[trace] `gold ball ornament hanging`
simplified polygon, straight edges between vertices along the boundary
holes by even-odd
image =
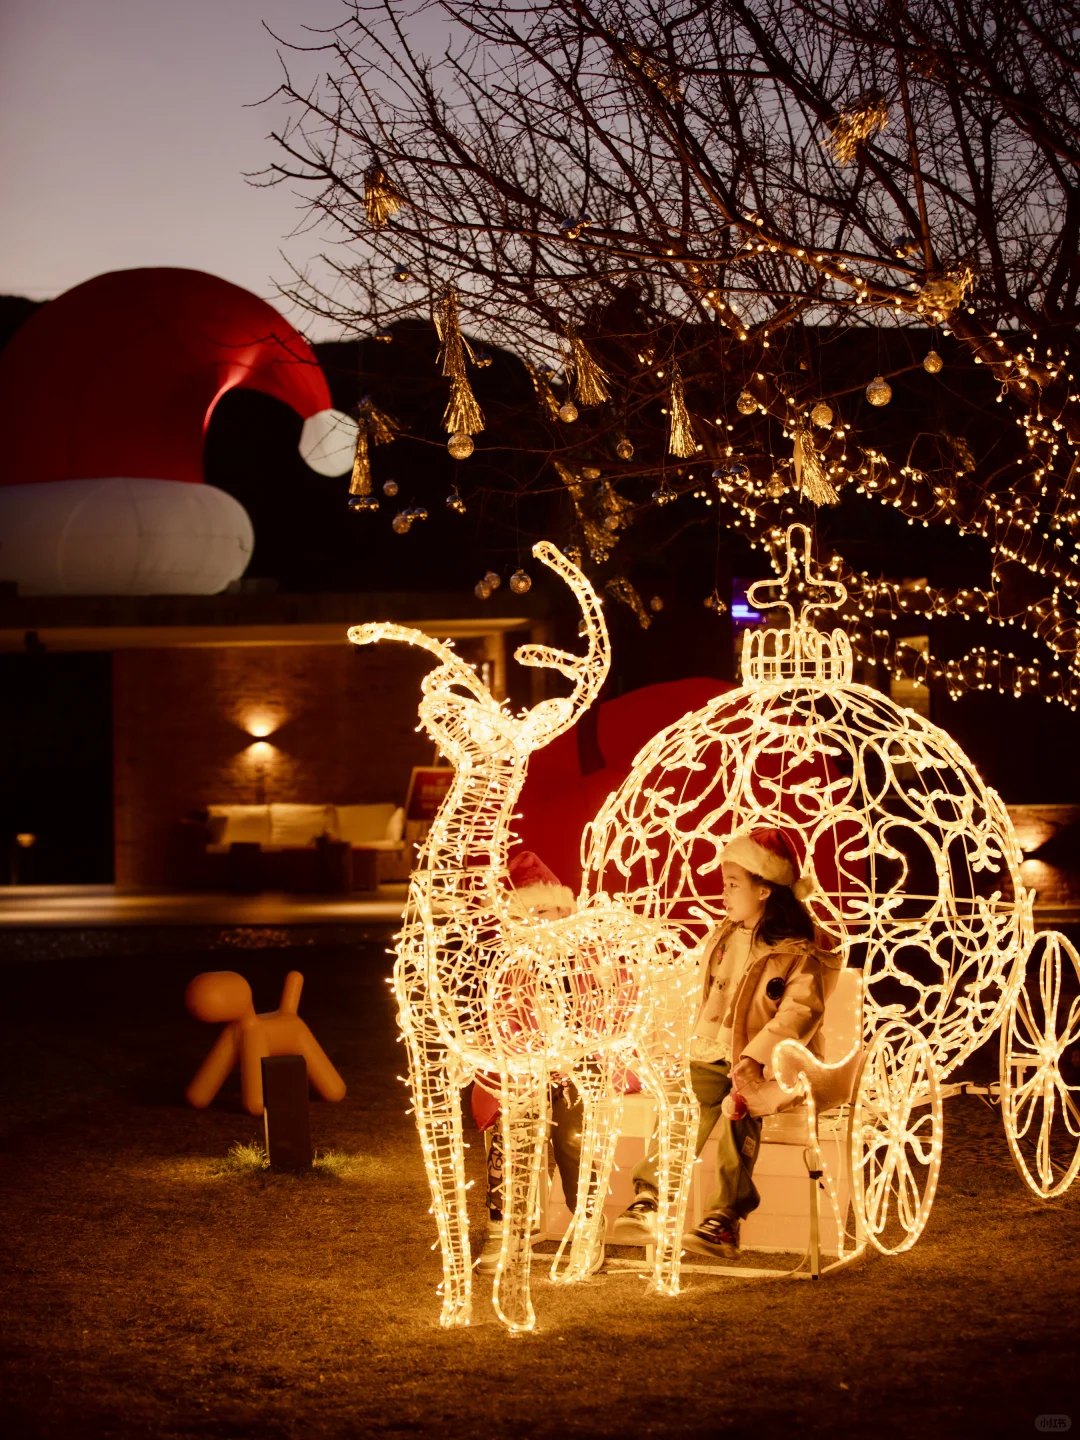
[[[448,509],[457,514],[466,514],[466,504],[455,487],[447,497],[445,503]]]
[[[381,327],[375,331],[374,336],[375,340],[382,343],[391,343],[394,337],[391,330],[385,327]]]
[[[811,419],[815,425],[825,428],[831,425],[834,418],[834,411],[825,401],[818,401],[811,411]]]
[[[452,458],[459,460],[467,459],[473,454],[475,447],[471,436],[463,432],[459,432],[452,435],[448,441],[447,446],[448,451]]]
[[[634,447],[631,441],[627,438],[623,438],[616,444],[616,453],[619,458],[625,461],[632,460],[634,453]]]
[[[399,283],[407,283],[413,279],[412,272],[404,265],[400,265],[393,270],[392,274],[392,278]]]
[[[561,421],[565,423],[572,423],[577,420],[579,413],[577,406],[573,401],[568,400],[558,407],[558,416]]]
[[[618,515],[614,514],[607,515],[603,522],[604,528],[611,532],[616,532],[620,526],[620,519]]]
[[[474,587],[474,593],[476,597],[486,601],[490,596],[492,591],[483,579],[476,583]]]
[[[927,352],[922,363],[924,371],[929,374],[937,374],[943,369],[943,360],[939,353],[932,349]]]
[[[382,485],[382,491],[387,497],[392,498],[398,494],[399,488],[398,484],[394,479],[389,479]]]
[[[482,369],[490,367],[493,362],[493,358],[492,353],[484,349],[476,349],[473,354],[473,362],[478,369]]]
[[[662,597],[658,595],[653,595],[650,600],[649,604],[652,611],[657,613],[663,610],[664,606],[664,601]]]
[[[887,405],[892,399],[892,388],[882,376],[878,375],[866,387],[866,397],[870,404],[879,407]]]
[[[499,589],[501,585],[501,576],[496,572],[489,570],[483,578],[483,582],[491,593]]]
[[[758,409],[758,402],[749,391],[744,390],[739,395],[736,403],[736,407],[739,413],[745,416],[753,415]]]
[[[351,511],[359,513],[371,513],[379,510],[379,501],[371,494],[366,495],[352,495],[348,497],[347,505]]]
[[[780,499],[787,491],[787,486],[783,479],[775,470],[771,475],[765,486],[765,494],[767,498],[774,500]]]
[[[530,575],[524,570],[519,568],[510,577],[509,584],[511,591],[515,594],[525,594],[531,589],[532,581]]]
[[[412,523],[412,518],[408,511],[403,511],[398,513],[393,517],[392,526],[394,533],[401,535],[409,533]]]

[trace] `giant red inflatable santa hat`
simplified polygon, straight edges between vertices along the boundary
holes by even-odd
[[[285,402],[305,420],[299,450],[308,464],[323,475],[343,474],[351,465],[357,422],[332,408],[326,379],[310,346],[270,305],[233,284],[202,272],[165,268],[122,271],[99,276],[50,302],[23,325],[0,355],[0,580],[15,580],[24,593],[216,593],[244,573],[254,542],[250,519],[235,498],[203,483],[203,442],[213,408],[233,388],[255,389]]]

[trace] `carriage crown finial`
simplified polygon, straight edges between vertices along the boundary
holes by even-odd
[[[747,601],[757,610],[778,610],[787,614],[786,627],[772,627],[746,632],[743,642],[742,667],[746,684],[752,685],[799,682],[827,684],[849,684],[853,677],[852,649],[847,634],[837,629],[830,634],[818,629],[812,618],[815,611],[840,608],[848,596],[844,584],[814,572],[809,527],[794,523],[785,534],[787,568],[777,579],[756,582],[748,588]],[[788,597],[794,597],[799,606],[798,615],[792,602]],[[776,592],[777,598],[770,598],[770,592]]]

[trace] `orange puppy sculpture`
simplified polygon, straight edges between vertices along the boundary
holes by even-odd
[[[187,1008],[195,1018],[210,1023],[228,1022],[184,1093],[194,1108],[208,1107],[233,1069],[239,1063],[242,1105],[254,1117],[263,1114],[262,1057],[297,1054],[304,1056],[310,1081],[325,1100],[340,1101],[346,1093],[346,1085],[297,1012],[304,978],[296,970],[286,974],[279,1010],[264,1014],[255,1014],[250,984],[238,973],[225,971],[201,973],[189,983],[185,996]]]

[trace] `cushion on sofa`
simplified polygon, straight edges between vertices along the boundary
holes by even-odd
[[[402,811],[391,803],[340,805],[336,807],[337,821],[337,837],[355,846],[373,842],[400,839],[400,827],[403,823],[404,816]],[[402,818],[396,835],[390,833],[399,812]]]
[[[305,847],[312,844],[323,834],[336,839],[336,830],[334,806],[325,804],[272,803],[269,807],[270,817],[270,833],[269,842],[273,847],[288,848]]]
[[[236,843],[257,843],[263,845],[270,843],[271,829],[270,805],[214,805],[207,807],[208,822],[211,843],[226,846]]]

